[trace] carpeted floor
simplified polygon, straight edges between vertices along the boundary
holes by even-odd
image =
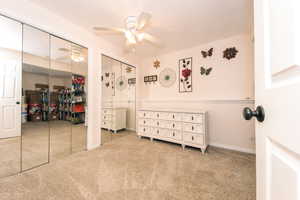
[[[49,160],[52,162],[59,159],[62,159],[74,153],[86,150],[86,127],[82,124],[74,125],[66,121],[51,121],[47,122],[30,122],[22,125],[22,137],[17,137],[4,139],[0,139],[0,178],[19,173],[21,166],[21,159],[22,161],[22,170],[26,170],[31,168],[48,162],[48,156],[50,156]],[[21,148],[22,150],[22,160],[21,157]]]
[[[169,200],[173,199],[182,200],[255,200],[255,156],[216,148],[209,148],[207,154],[203,155],[196,149],[188,148],[183,152],[181,146],[157,141],[151,142],[147,139],[138,139],[135,134],[129,134],[106,143],[102,147],[92,151],[76,153],[66,158],[16,176],[0,179],[0,199],[7,200],[71,200],[75,199],[82,200],[120,200],[124,199],[133,200]]]

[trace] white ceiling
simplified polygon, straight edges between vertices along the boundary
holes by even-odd
[[[86,1],[82,0],[29,0],[35,3],[46,8],[91,31],[93,26],[124,27],[124,21],[127,16],[136,16],[143,12],[149,12],[152,16],[151,26],[147,27],[146,31],[158,37],[163,42],[164,47],[159,49],[146,44],[141,44],[137,49],[136,53],[140,55],[152,55],[191,47],[237,34],[250,33],[250,22],[251,4],[252,0],[163,0],[159,1],[141,0],[90,0]],[[103,35],[102,37],[123,48],[124,42],[124,37],[117,35]]]

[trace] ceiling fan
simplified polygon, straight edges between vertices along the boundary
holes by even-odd
[[[125,28],[120,28],[102,27],[98,27],[98,26],[93,28],[96,34],[100,35],[104,33],[119,33],[124,35],[126,39],[125,50],[126,51],[135,50],[135,46],[139,43],[143,41],[144,41],[148,42],[157,47],[161,47],[162,45],[160,41],[155,37],[149,34],[144,32],[144,30],[149,24],[151,17],[152,16],[148,13],[143,12],[138,16],[128,16],[126,19],[125,24]]]
[[[59,51],[64,52],[69,54],[70,55],[60,57],[55,60],[62,61],[68,60],[70,59],[74,61],[75,62],[83,62],[85,59],[82,52],[82,48],[78,46],[74,45],[73,45],[69,48],[71,49],[63,47],[58,49]]]

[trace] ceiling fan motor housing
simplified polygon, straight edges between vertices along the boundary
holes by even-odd
[[[138,24],[137,20],[137,17],[133,16],[129,16],[128,18],[127,16],[126,23],[126,28],[129,30],[136,30],[137,28],[137,22]]]

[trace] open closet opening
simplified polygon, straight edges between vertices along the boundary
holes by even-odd
[[[135,67],[105,55],[102,55],[102,73],[101,77],[102,91],[102,110],[101,133],[101,137],[102,144],[106,143],[112,140],[131,134],[135,133],[136,129],[136,69]]]

